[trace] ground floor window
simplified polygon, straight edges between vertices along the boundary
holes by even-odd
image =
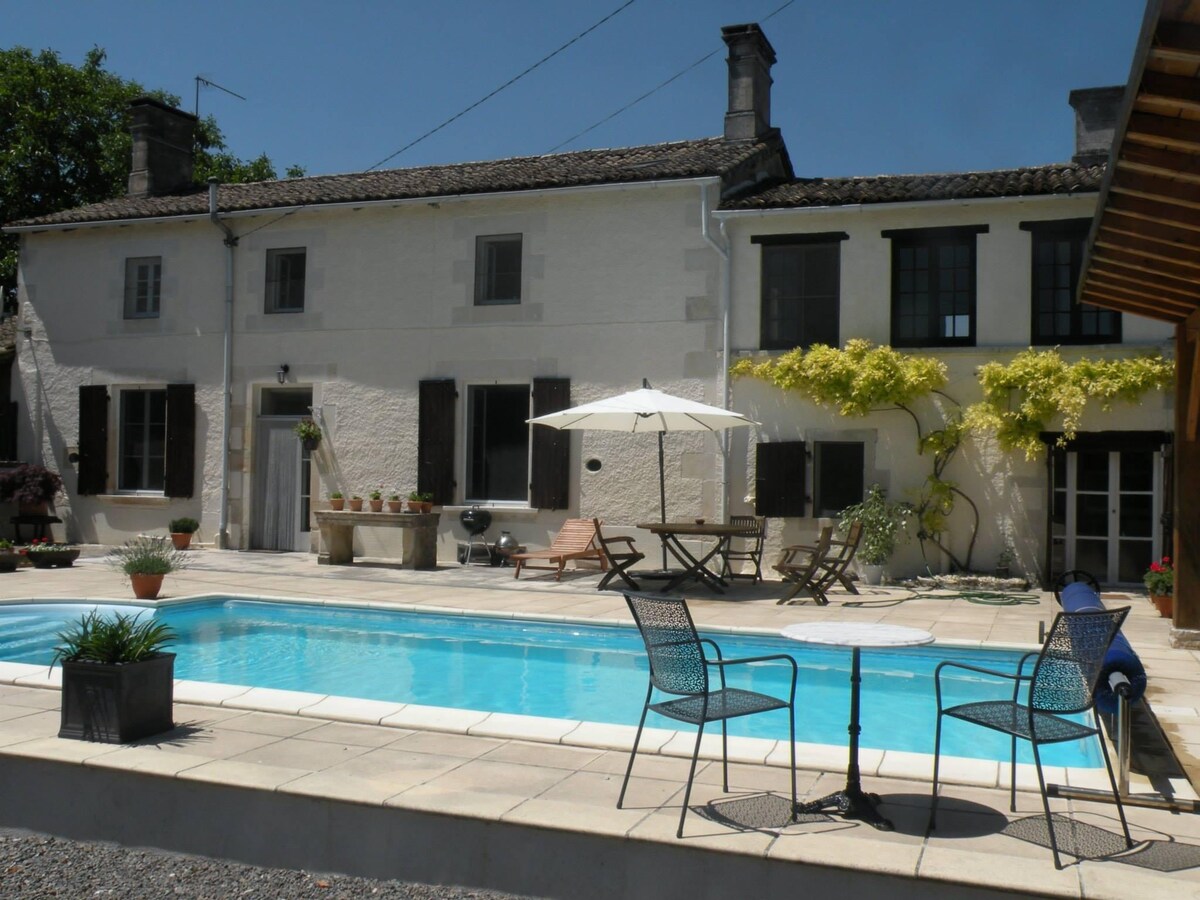
[[[529,495],[529,449],[530,387],[526,384],[514,385],[476,385],[468,388],[467,429],[466,502],[527,502]]]
[[[120,392],[118,490],[131,491],[162,492],[164,488],[166,438],[166,389],[152,390],[125,390]]]
[[[819,441],[815,443],[813,463],[814,471],[814,517],[838,517],[843,509],[862,501],[864,496],[864,445],[860,442]]]

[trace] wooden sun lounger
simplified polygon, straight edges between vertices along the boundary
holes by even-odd
[[[570,560],[595,559],[599,561],[601,570],[607,570],[607,561],[603,552],[597,545],[597,532],[596,519],[567,519],[548,549],[513,554],[510,558],[515,565],[514,579],[519,578],[522,568],[531,568],[552,570],[556,572],[556,581],[560,580],[566,562]],[[547,560],[552,565],[532,565],[529,560]]]

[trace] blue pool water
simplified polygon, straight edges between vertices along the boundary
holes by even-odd
[[[178,631],[176,677],[192,680],[303,691],[388,701],[636,725],[648,680],[645,653],[636,630],[630,628],[214,598],[162,608],[152,613]],[[862,651],[862,747],[931,753],[935,726],[933,669],[945,658],[1011,671],[1019,653],[923,647]],[[713,634],[726,658],[789,652],[801,666],[797,699],[797,741],[845,745],[847,738],[850,650],[804,646],[780,637]],[[0,606],[0,660],[49,665],[58,632],[93,606],[65,604]],[[942,752],[958,756],[1007,760],[1008,744],[1004,736],[946,720]],[[766,662],[732,669],[729,685],[786,696],[790,667]],[[966,673],[950,681],[947,704],[1004,697],[1011,684]],[[779,739],[788,737],[786,711],[731,720],[730,734]],[[1053,746],[1042,757],[1047,764],[1091,767],[1103,764],[1093,740]],[[675,728],[673,722],[652,714],[648,726]],[[101,607],[130,613],[137,608]]]

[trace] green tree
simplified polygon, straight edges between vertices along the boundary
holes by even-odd
[[[180,98],[110,73],[104,67],[105,51],[97,46],[87,53],[80,67],[62,61],[54,50],[35,52],[20,46],[0,51],[0,222],[41,215],[114,198],[125,193],[131,157],[128,104],[135,97],[147,95],[176,106]],[[275,169],[265,153],[254,160],[242,160],[230,153],[212,116],[202,119],[197,129],[195,175],[199,184],[212,175],[227,183],[276,179]],[[0,295],[9,309],[15,301],[18,240],[14,235],[0,236]],[[291,166],[286,176],[301,177],[304,170]]]

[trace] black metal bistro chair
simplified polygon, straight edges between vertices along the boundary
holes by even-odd
[[[1010,810],[1016,811],[1016,746],[1018,737],[1031,743],[1055,866],[1062,869],[1039,751],[1040,745],[1098,737],[1128,848],[1133,845],[1108,752],[1098,719],[1093,726],[1064,717],[1093,709],[1093,693],[1101,675],[1104,658],[1130,608],[1118,609],[1059,613],[1053,622],[1041,651],[1023,655],[1014,673],[999,672],[952,661],[944,661],[934,670],[938,709],[929,829],[934,829],[938,797],[938,773],[943,717],[948,716],[1011,736]],[[972,702],[943,709],[941,676],[944,669],[955,668],[1013,680],[1013,699]],[[1022,686],[1028,685],[1027,703],[1022,703]],[[1029,660],[1034,660],[1030,674],[1023,673]]]
[[[746,531],[730,539],[722,555],[722,577],[729,580],[740,578],[748,579],[755,583],[762,580],[761,564],[766,533],[766,519],[762,517],[734,515],[730,517],[730,525],[745,526]],[[734,573],[730,562],[749,562],[753,564],[753,572]],[[732,545],[734,540],[740,543],[736,546]]]
[[[781,654],[725,660],[716,642],[699,637],[685,601],[678,598],[626,593],[625,597],[643,639],[649,660],[650,672],[646,698],[617,805],[622,806],[648,712],[652,710],[671,719],[696,725],[698,730],[685,791],[677,836],[682,837],[702,737],[706,723],[720,721],[722,726],[723,789],[728,793],[727,719],[780,709],[789,710],[791,763],[792,807],[794,818],[797,802],[795,741],[795,702],[797,666],[793,656]],[[726,667],[774,660],[785,661],[791,665],[791,685],[788,699],[726,686]],[[720,688],[711,688],[709,667],[718,669]],[[655,689],[675,697],[654,703],[650,702]],[[716,658],[705,656],[704,644],[712,648]]]

